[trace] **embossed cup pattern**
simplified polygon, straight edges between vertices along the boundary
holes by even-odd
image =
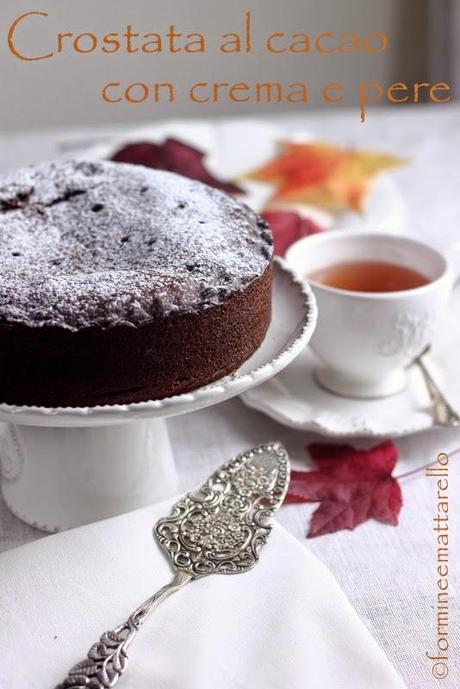
[[[427,312],[419,314],[415,314],[408,311],[396,314],[390,323],[387,332],[383,332],[377,344],[377,353],[383,357],[394,357],[399,356],[405,359],[408,355],[411,360],[420,354],[434,337],[436,321],[436,314]]]

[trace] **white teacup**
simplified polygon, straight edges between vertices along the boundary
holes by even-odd
[[[318,323],[310,345],[323,364],[317,371],[317,378],[324,387],[340,395],[363,398],[383,397],[399,392],[406,383],[406,366],[430,344],[453,285],[453,273],[445,257],[433,248],[412,239],[386,234],[337,230],[309,236],[294,243],[286,254],[287,263],[300,275],[309,280],[317,299],[319,312]],[[307,278],[314,272],[335,264],[349,261],[377,261],[408,267],[425,276],[430,282],[419,287],[395,292],[355,292],[324,285]]]

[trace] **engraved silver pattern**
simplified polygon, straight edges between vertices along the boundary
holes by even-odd
[[[280,505],[284,497],[288,480],[288,467],[285,452],[278,446],[271,445],[258,448],[240,456],[226,464],[207,481],[197,493],[188,495],[176,504],[170,517],[160,520],[155,528],[156,538],[169,554],[174,567],[192,572],[195,578],[209,574],[238,573],[246,570],[257,562],[259,550],[266,540],[272,528],[267,520]]]
[[[429,393],[432,406],[433,421],[438,426],[455,428],[460,426],[460,415],[455,411],[438,386],[430,372],[426,363],[424,357],[430,353],[430,347],[427,347],[414,361],[422,374]]]
[[[287,453],[280,443],[270,443],[242,453],[225,464],[212,475],[197,492],[188,494],[174,505],[170,515],[159,520],[154,529],[154,536],[169,556],[175,575],[172,581],[157,592],[134,611],[127,621],[111,631],[106,631],[90,649],[86,658],[71,669],[66,678],[56,689],[109,689],[115,686],[128,667],[128,649],[137,632],[155,606],[164,598],[193,580],[211,574],[235,574],[247,571],[257,563],[262,546],[266,543],[272,528],[270,518],[283,502],[289,482],[289,461]]]

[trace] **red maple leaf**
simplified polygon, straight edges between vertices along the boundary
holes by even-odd
[[[310,502],[321,502],[312,517],[307,537],[313,537],[346,529],[352,530],[362,523],[372,518],[391,525],[397,525],[399,512],[402,506],[402,496],[400,487],[396,479],[391,475],[398,457],[397,447],[390,441],[386,441],[367,450],[357,450],[347,445],[311,444],[307,448],[318,469],[309,472],[293,471],[286,499],[289,503]]]
[[[269,224],[273,234],[274,242],[274,253],[279,256],[283,256],[291,244],[303,237],[323,231],[320,227],[310,219],[302,217],[295,212],[287,211],[266,211],[262,215]]]
[[[192,179],[200,181],[210,186],[232,194],[242,193],[242,189],[230,182],[223,181],[210,174],[204,164],[205,153],[185,143],[173,138],[169,138],[160,144],[149,142],[139,142],[128,144],[116,152],[112,157],[111,161],[143,165],[151,168],[171,171]]]

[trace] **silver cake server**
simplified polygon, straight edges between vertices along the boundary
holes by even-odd
[[[270,518],[283,502],[288,487],[290,470],[287,452],[280,443],[270,443],[242,453],[219,468],[196,493],[189,493],[175,504],[169,517],[161,518],[154,528],[153,535],[169,556],[174,573],[172,581],[139,606],[124,623],[112,630],[104,633],[88,652],[87,658],[73,667],[65,679],[56,689],[108,689],[115,686],[126,670],[128,663],[128,649],[136,634],[155,606],[167,596],[195,579],[212,574],[236,574],[246,572],[257,563],[262,546],[266,543],[272,528]]]

